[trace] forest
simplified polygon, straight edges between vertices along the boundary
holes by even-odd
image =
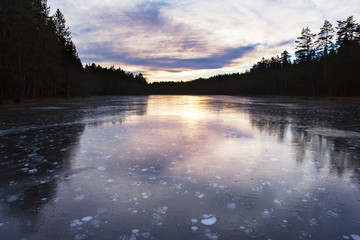
[[[360,26],[351,16],[344,20],[338,20],[336,28],[326,19],[318,33],[312,33],[308,27],[302,28],[300,36],[296,39],[295,59],[291,62],[291,57],[288,51],[283,51],[280,55],[273,57],[267,59],[263,58],[244,73],[224,74],[211,77],[206,79],[202,78],[187,82],[156,82],[149,85],[150,92],[161,94],[219,94],[249,96],[323,96],[356,97],[360,96]]]
[[[0,0],[0,103],[9,100],[19,104],[23,99],[56,98],[82,96],[103,95],[134,94],[144,93],[147,85],[146,80],[141,74],[136,75],[113,67],[108,68],[93,64],[83,66],[79,57],[64,16],[58,8],[53,16],[49,15],[50,10],[45,0]]]
[[[81,96],[108,95],[161,94],[222,94],[248,96],[342,96],[347,97],[360,96],[360,26],[351,16],[344,20],[339,20],[336,27],[326,20],[318,33],[312,33],[308,27],[304,27],[296,41],[295,57],[293,61],[288,51],[283,51],[280,55],[269,58],[263,58],[244,73],[226,74],[184,82],[155,82],[149,84],[142,74],[134,74],[115,67],[103,67],[94,63],[83,65],[79,57],[64,16],[59,9],[51,16],[45,0],[1,0],[0,5],[0,104],[6,101],[19,103],[24,99],[57,98],[65,98]]]

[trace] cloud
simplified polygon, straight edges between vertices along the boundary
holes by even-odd
[[[345,19],[352,14],[358,22],[360,18],[360,6],[356,0],[350,0],[345,3],[337,0],[269,0],[238,1],[228,0],[183,0],[179,1],[161,0],[124,0],[120,1],[110,0],[79,0],[75,1],[67,0],[47,0],[53,13],[58,7],[65,15],[81,59],[85,63],[91,61],[102,64],[111,64],[135,71],[146,71],[153,79],[162,71],[167,72],[166,76],[173,79],[169,74],[173,73],[174,78],[181,78],[181,70],[187,76],[191,75],[189,71],[193,70],[196,75],[201,73],[205,75],[211,72],[233,72],[257,62],[263,57],[268,58],[279,54],[285,50],[294,53],[294,42],[303,27],[310,27],[313,33],[317,33],[326,19],[336,26],[336,20]]]
[[[143,58],[134,56],[131,52],[116,53],[111,49],[111,42],[105,43],[94,43],[89,46],[87,50],[81,50],[87,52],[85,59],[85,62],[98,62],[111,61],[128,65],[136,65],[145,66],[151,69],[161,69],[164,71],[176,72],[180,69],[186,70],[193,69],[214,69],[226,67],[232,63],[236,59],[250,53],[255,50],[258,44],[238,47],[234,48],[223,49],[218,53],[213,54],[207,57],[193,58],[156,57],[149,57]]]

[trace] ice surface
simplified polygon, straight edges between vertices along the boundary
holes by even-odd
[[[21,108],[17,116],[13,110],[0,109],[0,153],[4,161],[0,162],[1,175],[0,206],[3,210],[0,223],[1,231],[17,232],[20,239],[42,239],[45,235],[52,239],[61,236],[65,239],[176,239],[182,237],[188,239],[234,239],[239,238],[298,239],[321,238],[323,234],[334,238],[355,239],[358,235],[357,210],[360,183],[359,138],[356,133],[360,132],[360,106],[356,105],[348,109],[346,104],[333,108],[334,103],[319,104],[314,101],[294,101],[295,109],[277,104],[287,100],[259,99],[217,96],[186,97],[182,96],[147,96],[143,97],[117,97],[110,105],[106,98],[99,98],[75,108],[71,106],[56,111]],[[268,227],[270,222],[275,227]]]

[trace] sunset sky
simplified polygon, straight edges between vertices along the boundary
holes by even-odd
[[[344,20],[352,14],[357,23],[360,19],[360,5],[357,0],[303,0],[253,0],[249,1],[231,0],[181,0],[177,1],[161,0],[100,0],[47,0],[53,14],[58,7],[65,16],[80,57],[84,64],[93,62],[105,66],[114,66],[136,73],[142,72],[149,82],[158,81],[175,81],[186,80],[226,73],[242,72],[249,68],[263,57],[269,57],[278,55],[286,49],[294,56],[295,40],[300,34],[302,27],[310,27],[313,33],[317,33],[325,20],[329,20],[333,26],[337,26],[336,20]]]

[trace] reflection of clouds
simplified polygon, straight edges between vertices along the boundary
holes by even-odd
[[[350,180],[352,172],[346,170],[340,179],[319,164],[330,166],[327,158],[332,147],[323,139],[316,139],[300,127],[301,121],[297,122],[284,111],[275,112],[281,105],[262,104],[253,100],[233,97],[165,96],[150,96],[146,105],[142,103],[143,115],[136,114],[137,111],[123,111],[121,124],[112,124],[110,120],[100,126],[87,125],[80,142],[80,148],[73,163],[74,167],[87,169],[59,187],[59,194],[66,196],[62,205],[71,210],[77,204],[87,206],[106,206],[109,214],[105,215],[110,224],[101,226],[103,230],[112,232],[115,226],[110,223],[125,217],[131,227],[141,225],[153,234],[159,225],[169,230],[167,237],[175,240],[175,232],[190,230],[190,219],[198,219],[197,227],[202,228],[201,221],[204,214],[213,214],[217,220],[211,229],[211,234],[220,233],[222,239],[232,239],[239,236],[239,231],[245,238],[250,235],[265,234],[268,238],[274,235],[274,226],[278,236],[285,236],[295,239],[306,230],[306,234],[314,234],[315,230],[323,234],[325,230],[312,228],[309,224],[327,224],[324,218],[331,217],[339,224],[344,224],[334,218],[338,215],[352,218],[355,213],[332,207],[344,200],[349,207],[358,200],[354,198],[346,200],[353,192]],[[76,218],[91,216],[97,219],[94,208]],[[296,162],[298,151],[303,153],[303,163]],[[85,197],[80,202],[72,203],[82,193]],[[287,225],[300,227],[288,232]],[[268,109],[274,117],[269,117],[264,109]],[[69,191],[81,187],[80,192]]]

